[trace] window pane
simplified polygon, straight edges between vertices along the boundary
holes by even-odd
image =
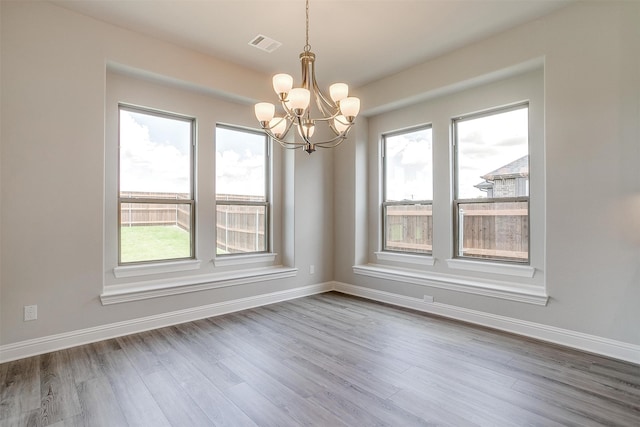
[[[191,249],[191,204],[134,203],[121,203],[120,253],[121,263],[188,258],[192,256]]]
[[[385,206],[384,210],[386,219],[385,228],[385,250],[395,251],[425,253],[431,253],[432,249],[432,206],[421,204],[419,205],[393,205]]]
[[[180,118],[166,114],[146,112],[122,106],[119,111],[119,184],[120,206],[120,264],[190,258],[194,256],[193,232],[191,228],[193,199],[192,192],[192,154],[193,120]],[[158,203],[136,202],[141,199],[157,199]],[[184,203],[162,203],[162,199],[184,201]]]
[[[495,259],[520,262],[528,260],[529,238],[528,202],[488,202],[484,203],[459,203],[458,208],[458,241],[459,256]]]
[[[267,225],[266,220],[266,206],[236,205],[230,205],[218,204],[216,209],[217,211],[217,255],[225,254],[257,252],[263,252],[267,250],[265,230]]]
[[[266,201],[266,136],[262,133],[227,128],[218,126],[216,130],[216,200]]]
[[[456,184],[457,199],[492,198],[528,196],[529,181],[528,134],[528,107],[521,108],[479,117],[456,121],[457,171]]]
[[[430,127],[400,134],[385,136],[385,155],[384,159],[385,165],[385,201],[428,200],[433,200],[432,157],[432,131]]]
[[[153,193],[172,193],[176,195],[185,195],[190,199],[191,189],[191,151],[192,121],[120,109],[120,171],[119,182],[121,197],[125,197],[122,193],[127,192],[129,197],[154,197]]]

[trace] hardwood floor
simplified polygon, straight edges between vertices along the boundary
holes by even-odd
[[[514,426],[599,425],[640,426],[640,370],[639,366],[507,334],[339,294],[327,293],[32,357],[0,365],[0,423],[3,427],[41,425],[66,426],[86,425],[93,426],[379,426],[450,425]]]

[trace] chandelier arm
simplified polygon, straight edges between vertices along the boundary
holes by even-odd
[[[296,116],[297,120],[296,126],[297,124],[299,132],[299,133],[302,138],[305,142],[305,146],[307,144],[312,144],[312,143],[307,135],[305,135],[304,128],[301,116]]]
[[[317,83],[315,73],[315,61],[311,65],[311,82],[316,101],[318,108],[324,117],[330,116],[331,119],[339,114],[339,109],[337,105],[325,97],[325,96],[320,89]],[[325,108],[325,105],[330,110],[328,112]]]
[[[284,118],[289,119],[287,120],[292,121],[295,116],[291,109],[290,110],[283,99],[281,102],[281,105],[284,110],[286,115]]]
[[[313,120],[317,122],[329,122],[333,120],[338,115],[333,115],[328,117],[324,117],[314,118]]]
[[[261,128],[268,134],[268,135],[274,139],[278,139],[273,132],[273,128],[280,124],[283,120],[286,120],[287,125],[281,134],[281,138],[287,135],[293,123],[288,116],[287,116],[280,118],[276,124],[275,122],[273,126],[265,126]]]
[[[315,144],[316,148],[332,148],[336,147],[342,143],[346,138],[347,137],[343,137],[338,140],[338,141],[331,143],[327,142],[317,143]]]
[[[268,136],[272,139],[279,143],[282,147],[287,148],[289,147],[287,146],[300,146],[296,148],[300,148],[306,145],[305,143],[295,142],[286,141],[281,138],[279,138],[273,134],[273,132],[268,128],[263,128],[263,129]],[[291,124],[290,124],[285,132],[283,132],[282,136],[286,135],[291,126]]]
[[[318,146],[322,146],[324,145],[337,143],[336,145],[340,143],[343,140],[347,138],[347,134],[348,130],[344,130],[346,131],[342,133],[331,139],[325,140],[327,141],[314,142],[312,143]]]
[[[336,120],[341,124],[347,127],[344,129],[345,138],[354,123],[346,123],[341,120],[336,118],[335,120]],[[335,121],[328,122],[329,126],[336,135],[340,135],[342,132],[341,132],[337,129],[335,125]]]
[[[285,149],[292,150],[300,149],[304,148],[307,144],[295,143],[289,143],[276,140],[281,147]]]
[[[334,122],[328,122],[328,124],[331,130],[338,136],[342,133],[340,132],[339,132],[333,123]],[[348,128],[344,131],[346,132],[348,129]]]

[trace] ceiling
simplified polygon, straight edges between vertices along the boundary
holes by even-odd
[[[319,83],[323,88],[338,80],[357,87],[376,80],[470,43],[540,17],[567,5],[570,0],[310,0],[310,16],[309,43],[317,56],[316,65]],[[266,73],[286,72],[298,79],[300,74],[298,56],[305,44],[305,4],[303,0],[60,0],[49,0],[60,6],[114,25],[158,38]],[[270,54],[248,44],[259,33],[283,43],[281,47]]]

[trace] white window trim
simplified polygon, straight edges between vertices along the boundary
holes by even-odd
[[[418,255],[411,253],[404,253],[385,251],[379,251],[374,253],[378,261],[386,261],[409,264],[413,265],[432,266],[435,264],[435,258],[430,255]]]
[[[381,172],[380,182],[381,186],[380,194],[382,208],[380,222],[382,226],[381,233],[382,238],[380,244],[380,250],[374,253],[379,260],[398,262],[405,262],[413,264],[433,265],[432,251],[422,253],[408,250],[404,252],[386,249],[386,207],[407,204],[410,206],[422,205],[427,204],[433,207],[433,200],[417,200],[410,203],[406,203],[402,201],[396,201],[392,202],[387,200],[387,182],[386,184],[387,170],[386,161],[387,139],[391,137],[420,131],[429,130],[432,136],[431,162],[433,159],[433,127],[432,123],[409,126],[408,128],[382,133],[379,146],[380,154],[379,165]],[[411,256],[417,256],[424,260],[424,256],[428,256],[431,261],[421,262],[413,262]],[[408,257],[402,260],[394,255],[402,255]],[[383,254],[390,254],[387,258]],[[432,167],[432,176],[433,174],[433,165]]]
[[[147,264],[126,265],[118,266],[113,269],[114,277],[119,278],[134,277],[146,275],[169,273],[175,272],[195,270],[199,269],[201,265],[201,261],[197,260],[185,260],[183,261],[174,261],[170,262],[166,261]]]
[[[236,254],[232,255],[218,256],[212,259],[213,264],[217,267],[243,265],[268,262],[273,263],[277,257],[277,253],[251,253],[247,254]]]
[[[167,82],[151,83],[132,75],[108,69],[105,148],[106,164],[105,173],[104,266],[101,300],[104,305],[220,288],[281,279],[296,276],[297,268],[290,266],[281,266],[278,258],[281,234],[279,205],[274,206],[273,201],[281,196],[280,191],[273,195],[274,188],[280,189],[280,155],[269,154],[270,204],[269,245],[271,252],[251,253],[220,257],[215,255],[215,241],[207,237],[212,225],[203,219],[215,214],[215,203],[199,203],[196,209],[196,220],[200,226],[196,228],[196,258],[164,260],[117,265],[117,219],[115,206],[117,198],[117,166],[118,158],[117,146],[118,134],[118,104],[124,104],[161,111],[179,111],[183,114],[198,120],[196,141],[200,141],[198,152],[194,154],[194,166],[199,183],[194,190],[194,196],[215,194],[211,178],[213,145],[201,141],[209,141],[212,136],[207,129],[214,129],[218,122],[235,123],[241,128],[247,123],[252,122],[222,100],[213,102],[216,121],[210,116],[211,107],[202,108],[198,98],[206,95],[184,91]],[[203,259],[197,257],[197,253],[214,253]],[[246,129],[252,129],[248,124]]]
[[[452,269],[496,274],[521,277],[533,278],[537,269],[528,265],[506,264],[493,262],[479,261],[464,259],[447,259],[446,262],[448,267]]]
[[[214,273],[174,278],[167,278],[134,282],[105,286],[100,298],[103,305],[107,305],[167,296],[226,287],[248,284],[264,281],[282,279],[296,276],[298,268],[275,266],[220,273]]]
[[[549,298],[544,287],[532,285],[472,277],[462,277],[440,273],[397,268],[374,264],[352,266],[354,273],[358,275],[419,285],[423,286],[497,298],[514,301],[537,305],[546,306]]]
[[[542,59],[524,70],[513,70],[498,79],[469,87],[462,86],[441,97],[435,97],[410,107],[403,107],[379,114],[369,121],[369,135],[384,135],[389,129],[411,127],[415,122],[430,119],[433,126],[434,148],[438,145],[438,141],[449,141],[449,150],[434,150],[434,171],[434,180],[448,185],[448,192],[436,191],[433,199],[434,227],[433,267],[420,262],[413,264],[399,257],[392,259],[380,257],[380,243],[382,239],[382,227],[380,223],[379,205],[382,201],[383,169],[379,142],[375,150],[370,150],[368,162],[378,165],[371,170],[369,177],[368,228],[369,233],[367,259],[364,263],[353,267],[354,274],[400,282],[409,283],[448,290],[540,305],[546,305],[548,299],[546,283],[545,260],[545,247],[546,219],[545,215],[544,132],[544,64]],[[453,179],[450,167],[451,157],[451,118],[458,117],[460,111],[488,111],[500,106],[516,105],[527,101],[529,108],[529,153],[533,168],[529,201],[531,228],[535,233],[530,236],[529,263],[512,263],[507,261],[453,258],[454,243],[450,231],[453,220],[451,205],[453,198]],[[421,112],[419,117],[412,113],[417,110]]]

